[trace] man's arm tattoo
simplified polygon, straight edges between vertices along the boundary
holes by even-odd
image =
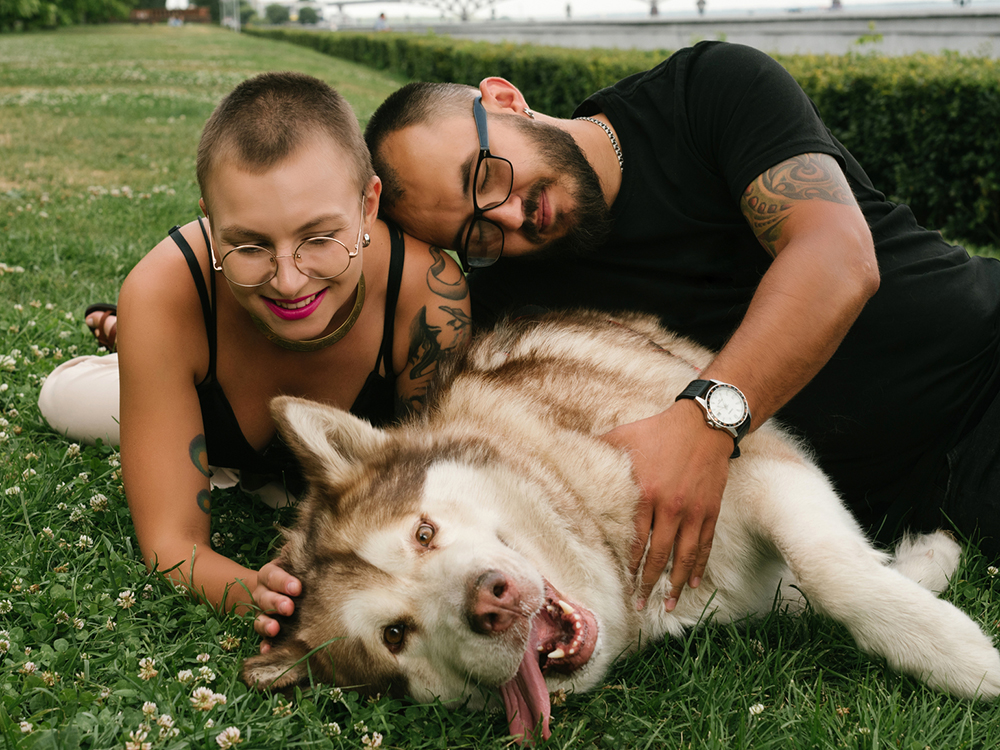
[[[741,202],[742,211],[752,230],[766,250],[774,257],[783,224],[796,201],[820,200],[847,205],[854,205],[854,197],[843,173],[832,157],[824,154],[803,154],[787,160],[764,172],[745,189]]]
[[[446,261],[445,251],[440,248],[432,246],[428,249],[434,260],[427,273],[427,283],[431,292],[443,298],[457,301],[468,297],[468,288],[463,275],[459,271],[457,280],[451,283],[441,278],[448,265]]]

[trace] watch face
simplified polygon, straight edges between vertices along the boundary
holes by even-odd
[[[747,405],[741,393],[733,387],[724,384],[714,386],[707,395],[706,400],[709,410],[713,417],[725,426],[736,426],[744,420],[747,412]]]

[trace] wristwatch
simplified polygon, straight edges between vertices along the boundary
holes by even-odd
[[[707,423],[710,427],[728,432],[734,439],[734,451],[730,458],[740,457],[739,442],[750,431],[751,417],[746,398],[736,386],[714,380],[698,379],[691,382],[675,400],[692,399],[704,410]]]

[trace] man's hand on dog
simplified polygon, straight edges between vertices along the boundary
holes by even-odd
[[[685,583],[695,589],[701,582],[710,553],[723,492],[728,476],[728,461],[733,449],[732,439],[726,433],[709,428],[699,407],[692,401],[680,401],[658,415],[619,427],[603,436],[611,444],[630,449],[636,479],[642,490],[642,498],[635,518],[636,532],[630,569],[633,574],[638,570],[648,539],[650,548],[644,566],[637,607],[643,609],[654,585],[670,561],[672,550],[674,562],[670,574],[670,591],[664,603],[666,611],[673,611]]]
[[[287,616],[293,614],[295,604],[291,597],[300,596],[302,589],[300,581],[281,568],[277,561],[271,561],[262,567],[257,576],[257,585],[253,593],[254,600],[261,610],[254,621],[254,630],[265,639],[276,637],[280,629],[279,622],[267,614],[276,613]],[[266,640],[261,643],[261,653],[267,653],[270,649],[270,643]]]

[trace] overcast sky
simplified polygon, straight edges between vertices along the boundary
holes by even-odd
[[[649,0],[498,0],[495,7],[497,17],[550,19],[565,18],[567,1],[571,6],[573,18],[619,17],[625,14],[646,15],[649,10]],[[713,12],[741,13],[762,12],[767,9],[824,9],[829,7],[831,0],[707,0],[706,15]],[[375,3],[344,7],[349,15],[359,18],[374,18],[382,11],[391,25],[393,19],[440,18],[440,11],[419,4]],[[946,7],[954,4],[947,0],[845,0],[841,0],[844,8],[881,5]],[[659,0],[660,15],[696,12],[695,0]],[[973,6],[1000,7],[1000,0],[973,0]],[[473,14],[473,19],[486,20],[491,16],[488,7]],[[463,0],[450,0],[454,5]],[[471,3],[477,0],[464,0]]]

